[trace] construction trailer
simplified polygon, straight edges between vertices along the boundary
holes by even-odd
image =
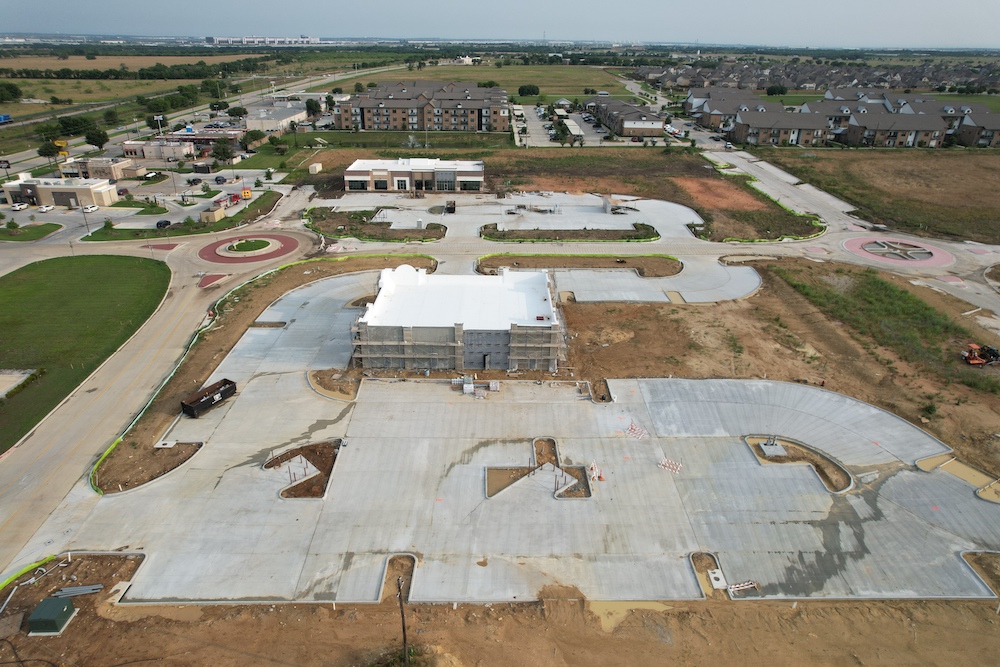
[[[368,306],[352,329],[356,357],[364,369],[453,370],[540,370],[555,372],[566,353],[566,336],[559,312],[553,303],[550,275],[545,271],[509,271],[503,268],[497,276],[437,276],[405,265],[396,269],[383,269],[376,301]]]

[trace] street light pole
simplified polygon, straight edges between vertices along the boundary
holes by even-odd
[[[153,120],[156,120],[157,124],[158,131],[158,135],[162,136],[162,132],[161,121],[165,118],[161,115],[155,115]]]
[[[89,224],[87,218],[87,214],[85,209],[81,209],[82,212],[84,217],[85,226],[87,230],[87,234],[89,237],[90,233]]]

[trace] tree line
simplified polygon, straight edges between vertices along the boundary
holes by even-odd
[[[103,69],[75,69],[71,68],[49,69],[23,68],[0,68],[0,78],[17,79],[70,79],[93,80],[159,80],[182,79],[204,79],[240,73],[261,73],[266,72],[272,59],[267,57],[259,57],[227,62],[208,64],[203,61],[187,64],[164,65],[160,63],[133,71],[123,64],[117,68]]]

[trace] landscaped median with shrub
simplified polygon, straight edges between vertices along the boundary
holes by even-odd
[[[654,241],[660,238],[655,228],[643,223],[633,223],[633,230],[585,229],[555,230],[515,230],[499,231],[496,224],[485,225],[481,229],[481,235],[484,239],[503,242],[531,243],[536,242],[562,242],[566,241],[581,242],[643,242]]]
[[[45,369],[45,373],[5,400],[0,407],[0,453],[12,446],[75,388],[143,324],[154,311],[166,292],[171,272],[164,263],[143,258],[110,256],[58,257],[28,265],[0,278],[0,368],[27,369]]]
[[[328,207],[313,207],[306,212],[307,226],[321,235],[331,238],[354,238],[361,241],[382,242],[410,242],[415,241],[424,242],[438,240],[445,236],[446,226],[436,223],[429,223],[422,229],[391,229],[391,221],[385,220],[373,221],[380,211],[385,209],[340,212]]]
[[[270,190],[261,193],[244,208],[234,215],[211,224],[202,222],[191,215],[183,222],[164,229],[143,229],[114,227],[99,229],[84,237],[83,241],[108,241],[172,237],[223,231],[251,221],[260,216],[269,213],[274,207],[281,196],[278,192]]]

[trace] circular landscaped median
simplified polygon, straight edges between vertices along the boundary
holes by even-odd
[[[246,252],[253,252],[267,248],[270,244],[269,240],[261,239],[245,239],[227,246],[227,250],[231,252],[245,253]]]

